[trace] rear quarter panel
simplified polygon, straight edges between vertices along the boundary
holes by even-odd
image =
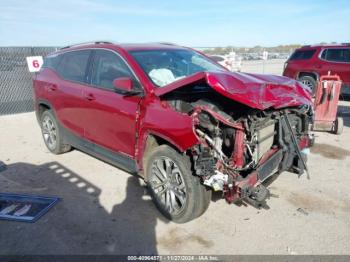
[[[35,109],[38,110],[38,103],[45,101],[51,104],[49,101],[50,97],[48,92],[48,88],[51,83],[52,85],[52,80],[51,75],[52,77],[51,71],[46,68],[42,68],[40,72],[35,74],[33,78],[33,87],[34,95]]]
[[[320,62],[318,58],[320,51],[321,50],[315,50],[317,51],[313,54],[312,58],[303,60],[289,60],[287,61],[287,65],[283,73],[283,75],[297,80],[301,72],[310,73],[317,73],[315,74],[319,75],[319,71],[318,66]]]

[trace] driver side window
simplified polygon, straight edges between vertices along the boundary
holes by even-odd
[[[139,88],[140,85],[129,68],[123,60],[116,54],[110,51],[106,50],[96,50],[94,56],[91,80],[91,84],[95,86],[104,88],[110,90],[114,90],[113,84],[113,80],[117,78],[124,77],[128,77],[132,79],[135,88]]]

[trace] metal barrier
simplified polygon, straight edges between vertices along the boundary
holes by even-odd
[[[32,73],[29,72],[26,61],[26,57],[31,56],[44,56],[56,50],[56,47],[0,47],[0,115],[12,114],[33,111]]]

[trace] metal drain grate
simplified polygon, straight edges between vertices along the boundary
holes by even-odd
[[[28,222],[35,222],[59,201],[59,198],[55,197],[33,196],[29,195],[11,194],[0,193],[0,219],[4,220],[8,220]]]

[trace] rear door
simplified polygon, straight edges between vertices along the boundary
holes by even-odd
[[[129,77],[133,79],[135,89],[140,87],[140,85],[130,68],[122,57],[114,51],[102,49],[94,49],[93,59],[89,79],[90,86],[84,87],[83,92],[84,102],[82,106],[82,112],[84,116],[84,120],[85,138],[90,141],[109,151],[123,153],[133,158],[136,139],[136,115],[141,96],[124,96],[115,92],[113,88],[113,80],[120,77]]]
[[[345,85],[350,85],[350,48],[327,48],[322,51],[320,59],[324,62],[323,69],[323,74],[327,74],[329,70],[332,74],[338,74],[342,81],[343,81]]]
[[[84,135],[83,116],[82,91],[87,79],[87,67],[91,51],[89,50],[79,50],[77,51],[70,51],[60,55],[62,58],[57,68],[57,72],[59,76],[58,81],[48,91],[51,95],[50,101],[52,102],[55,110],[56,116],[61,124],[67,129],[74,134],[82,137]]]

